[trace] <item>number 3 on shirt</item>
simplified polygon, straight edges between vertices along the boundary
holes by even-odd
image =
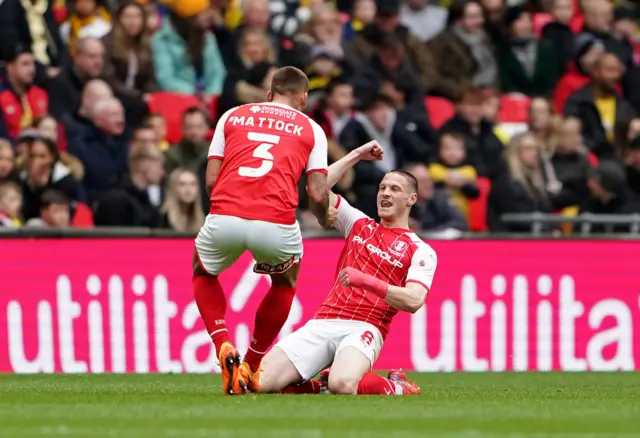
[[[274,157],[269,151],[270,148],[279,143],[281,136],[262,133],[250,132],[248,134],[248,140],[261,143],[253,150],[253,157],[263,159],[262,164],[258,167],[247,167],[243,166],[238,169],[239,176],[257,178],[264,176],[272,169]]]

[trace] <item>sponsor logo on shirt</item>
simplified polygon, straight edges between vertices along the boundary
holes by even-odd
[[[361,245],[365,245],[368,251],[372,254],[378,256],[395,267],[403,268],[403,263],[393,257],[388,253],[384,251],[370,243],[368,243],[363,239],[359,236],[355,235],[352,240],[353,242]],[[395,242],[398,243],[405,243],[403,242]]]

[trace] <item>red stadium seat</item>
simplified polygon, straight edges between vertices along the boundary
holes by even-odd
[[[527,122],[531,98],[524,95],[516,94],[506,94],[501,97],[501,105],[498,119],[500,123],[522,123]]]
[[[471,231],[478,232],[486,231],[488,229],[487,218],[487,206],[488,198],[491,186],[490,180],[481,176],[476,182],[481,194],[478,198],[469,201],[469,207],[468,216],[469,228]]]
[[[455,113],[455,109],[452,103],[445,98],[429,96],[425,98],[425,103],[429,116],[430,121],[434,129],[438,129],[448,120],[453,117]]]
[[[219,115],[218,112],[218,106],[219,96],[215,95],[214,95],[211,100],[209,108],[210,116],[211,121],[215,124],[218,120]]]
[[[161,114],[166,120],[167,131],[166,140],[170,143],[175,143],[181,140],[181,118],[184,111],[193,106],[200,107],[200,100],[194,96],[169,92],[157,92],[152,94],[149,106],[151,112]]]
[[[593,153],[589,153],[587,156],[589,162],[592,167],[594,167],[598,166],[599,162],[599,160],[597,156]]]
[[[52,11],[54,19],[58,24],[62,24],[66,20],[68,13],[65,0],[55,0],[52,7]]]
[[[84,228],[94,228],[94,221],[92,212],[90,208],[86,205],[82,203],[76,203],[74,212],[73,216],[71,220],[71,224],[73,227]]]
[[[542,30],[545,25],[549,23],[554,21],[555,19],[551,14],[547,13],[537,13],[532,16],[534,30],[535,34],[539,39],[541,36]]]

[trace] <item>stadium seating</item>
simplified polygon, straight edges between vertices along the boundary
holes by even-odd
[[[506,94],[501,96],[501,105],[498,119],[500,123],[523,123],[527,121],[528,117],[529,107],[531,99],[525,95],[517,94]]]
[[[429,96],[425,98],[425,103],[429,116],[433,128],[438,129],[455,114],[455,109],[452,103],[446,98]]]
[[[166,120],[167,131],[166,140],[170,143],[175,143],[181,140],[181,121],[182,113],[187,109],[194,106],[200,106],[200,100],[195,96],[169,92],[157,92],[152,94],[149,106],[151,112],[161,114]]]
[[[551,22],[555,21],[553,16],[548,13],[537,13],[532,16],[534,29],[537,37],[541,37],[542,30],[545,25]]]
[[[479,177],[476,182],[480,192],[480,196],[477,198],[469,201],[469,212],[468,216],[469,228],[471,231],[480,232],[487,231],[488,227],[487,220],[487,206],[488,198],[491,187],[490,179]]]
[[[71,223],[72,227],[85,228],[93,228],[94,224],[93,214],[90,208],[86,204],[82,203],[76,203],[75,206]]]

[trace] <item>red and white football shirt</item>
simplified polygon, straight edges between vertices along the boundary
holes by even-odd
[[[304,170],[308,173],[316,171],[327,173],[327,138],[320,126],[304,114],[288,106],[274,103],[241,105],[226,112],[218,122],[209,151],[209,159],[222,159],[221,169],[212,191],[210,213],[226,215],[287,225],[294,224],[296,220],[295,211],[298,204],[298,193],[297,184]]]
[[[437,264],[437,257],[434,250],[409,229],[395,228],[388,228],[378,223],[350,205],[340,196],[337,206],[338,214],[335,227],[345,236],[346,241],[337,265],[335,282],[329,294],[314,317],[316,319],[334,319],[355,320],[370,323],[379,329],[384,338],[387,334],[392,318],[398,311],[375,294],[360,288],[342,285],[338,279],[338,272],[347,267],[351,267],[384,281],[391,285],[402,287],[411,282],[419,283],[429,290],[434,276]]]

